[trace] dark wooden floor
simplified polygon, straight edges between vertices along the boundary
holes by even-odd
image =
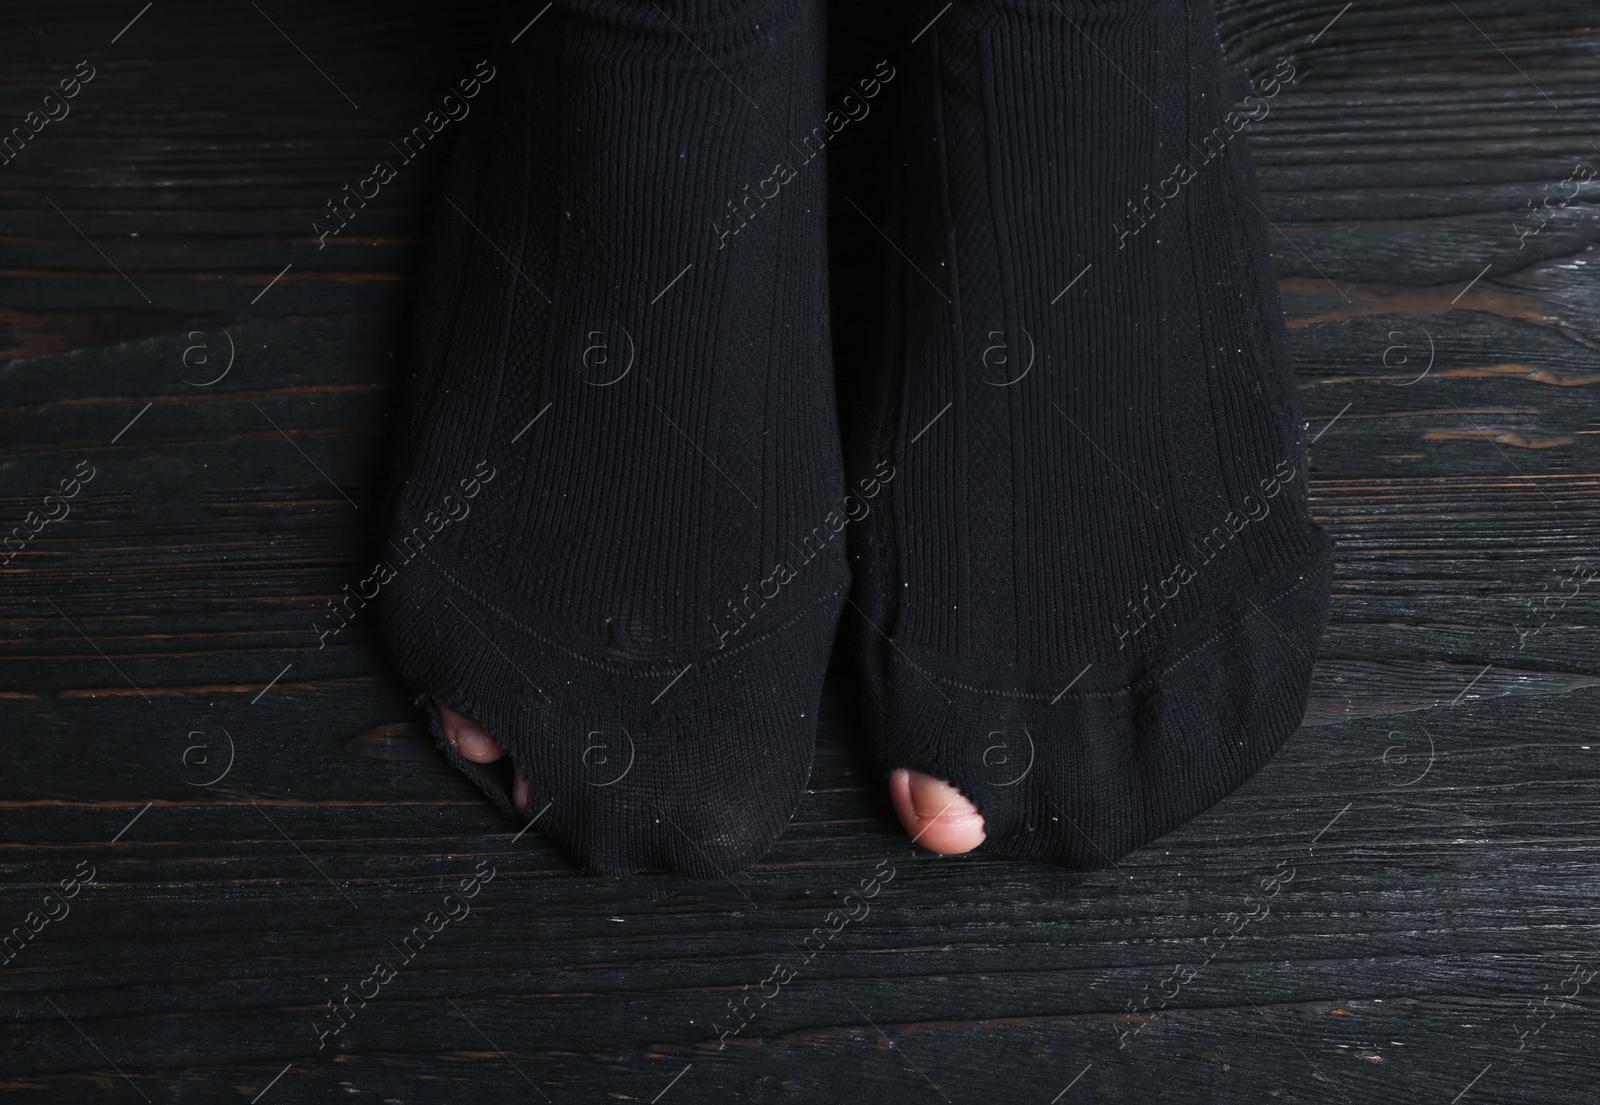
[[[587,877],[535,832],[520,838],[432,753],[362,621],[319,651],[312,618],[370,562],[415,263],[438,179],[437,152],[408,168],[321,250],[311,223],[484,55],[488,22],[464,4],[288,1],[31,2],[0,13],[0,128],[10,129],[85,58],[95,76],[0,172],[0,530],[64,510],[0,568],[0,732],[0,934],[21,928],[0,959],[0,1097],[25,1102],[989,1102],[1597,1102],[1600,945],[1600,284],[1600,183],[1583,183],[1581,165],[1600,166],[1600,37],[1591,0],[1542,3],[1231,0],[1222,13],[1230,60],[1242,73],[1290,57],[1298,75],[1250,135],[1268,202],[1313,452],[1315,510],[1341,544],[1332,617],[1306,726],[1259,777],[1197,822],[1081,883],[1041,866],[914,853],[854,749],[855,712],[839,680],[829,694],[811,793],[766,862],[732,881]],[[495,876],[336,1034],[328,1003],[355,993],[475,868]],[[798,945],[881,860],[895,877],[807,963]],[[723,1049],[729,1002],[757,992],[779,963],[796,974]],[[840,66],[873,56],[875,27],[839,46]],[[841,259],[877,249],[841,224]],[[867,180],[845,157],[842,190]],[[866,321],[842,302],[842,333]]]

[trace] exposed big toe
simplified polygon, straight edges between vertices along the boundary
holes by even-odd
[[[507,752],[475,723],[440,704],[437,709],[447,741],[464,757],[478,763],[489,763],[501,760]]]
[[[986,834],[983,817],[974,805],[954,785],[919,771],[898,768],[891,773],[889,782],[892,801],[903,826],[915,842],[937,853],[958,854],[972,851],[984,841]]]

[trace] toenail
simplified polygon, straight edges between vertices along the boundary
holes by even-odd
[[[920,819],[943,817],[946,821],[955,822],[980,817],[974,805],[955,786],[935,777],[919,772],[911,772],[909,780],[913,809]]]
[[[442,705],[437,712],[441,728],[451,748],[464,757],[477,763],[488,763],[497,761],[505,755],[505,750],[476,723]]]

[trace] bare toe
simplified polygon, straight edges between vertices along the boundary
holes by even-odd
[[[438,712],[446,737],[454,748],[467,759],[479,763],[495,762],[505,757],[506,751],[499,745],[475,723],[443,706],[437,706]]]
[[[889,785],[894,806],[903,826],[915,842],[936,853],[957,854],[971,851],[984,841],[986,833],[983,818],[974,805],[953,785],[919,771],[900,769],[891,772]]]
[[[533,792],[533,785],[519,766],[514,772],[512,792],[512,799],[515,809],[522,814],[526,814],[528,809],[532,802]]]

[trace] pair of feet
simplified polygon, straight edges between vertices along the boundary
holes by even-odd
[[[1248,778],[1299,723],[1329,590],[1330,544],[1308,515],[1304,440],[1240,113],[1229,108],[1209,0],[969,0],[903,7],[908,54],[860,75],[836,104],[824,101],[821,0],[561,0],[519,40],[466,125],[448,185],[418,327],[393,529],[382,571],[384,634],[443,751],[505,811],[528,813],[595,871],[663,868],[709,876],[748,866],[772,844],[796,808],[809,774],[822,679],[842,616],[863,686],[866,730],[905,828],[921,845],[1098,868],[1199,813]],[[836,412],[829,326],[825,160],[842,129],[882,126],[893,95],[905,128],[878,136],[901,187],[884,234],[893,245],[881,377],[846,434]],[[1270,99],[1294,73],[1284,62],[1254,89]]]

